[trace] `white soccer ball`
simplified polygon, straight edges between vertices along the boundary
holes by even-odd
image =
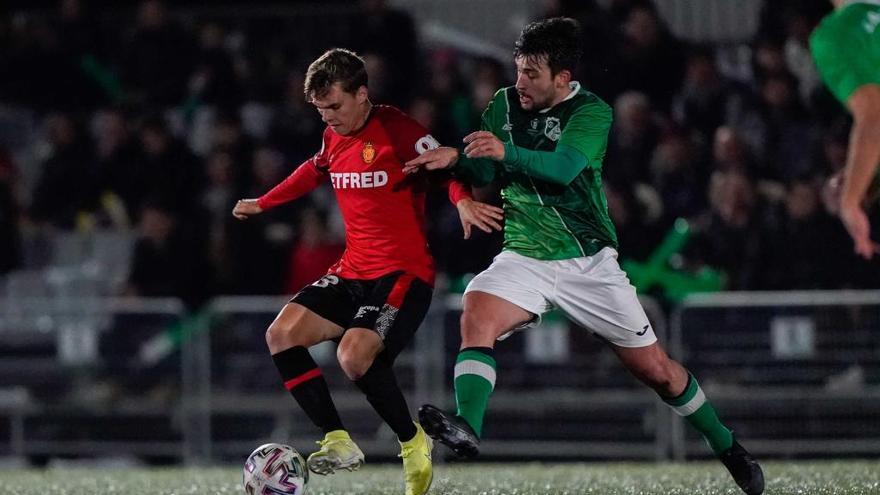
[[[309,472],[305,460],[296,450],[289,446],[275,443],[268,443],[259,447],[250,454],[245,463],[243,471],[243,485],[245,492],[249,495],[305,495]]]

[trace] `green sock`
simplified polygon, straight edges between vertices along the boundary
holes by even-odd
[[[457,415],[465,419],[477,435],[481,436],[483,421],[489,397],[494,389],[496,374],[496,360],[482,348],[466,348],[459,352],[454,370],[454,383],[457,408]]]
[[[706,398],[696,379],[688,372],[688,381],[684,392],[676,398],[663,398],[664,402],[671,406],[674,411],[681,416],[702,434],[714,453],[718,455],[731,447],[733,442],[732,432],[721,423],[712,405]]]

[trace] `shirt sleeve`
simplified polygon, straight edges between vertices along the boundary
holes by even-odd
[[[867,84],[880,84],[880,69],[876,65],[874,57],[870,56],[871,48],[865,44],[865,35],[856,30],[850,31],[839,31],[820,28],[810,39],[810,47],[818,70],[823,80],[830,90],[841,103],[846,104],[850,96],[860,87]]]
[[[567,186],[586,168],[597,170],[601,169],[603,159],[607,148],[608,136],[612,120],[612,112],[608,105],[598,100],[594,100],[578,107],[567,122],[554,151],[537,151],[514,145],[510,142],[504,142],[505,156],[503,161],[504,169],[511,172],[517,172],[550,182]]]
[[[427,151],[439,147],[440,143],[419,123],[398,109],[391,107],[382,107],[383,113],[381,119],[382,125],[388,136],[395,154],[400,162],[400,166]]]
[[[448,198],[453,205],[457,205],[458,202],[463,199],[472,199],[473,197],[470,186],[454,178],[447,180]]]
[[[306,194],[314,189],[328,177],[329,165],[326,158],[327,137],[326,130],[321,150],[312,158],[304,162],[283,181],[258,199],[257,203],[264,211],[296,199]]]
[[[506,170],[522,173],[549,182],[562,185],[568,185],[588,166],[588,160],[579,150],[563,144],[558,144],[555,151],[536,151],[516,146],[508,142],[504,144],[505,152],[504,165]]]

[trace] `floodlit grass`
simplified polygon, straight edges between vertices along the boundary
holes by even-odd
[[[736,495],[741,493],[719,463],[694,462],[685,464],[610,463],[592,464],[454,464],[437,466],[431,494],[470,495],[573,495],[579,494],[676,495],[690,494],[713,495]],[[94,469],[0,470],[0,495],[76,495],[109,494],[132,495],[241,494],[239,468],[193,469]],[[764,464],[767,481],[767,494],[840,495],[880,494],[880,461],[831,461],[827,462],[769,462]],[[379,495],[403,493],[402,471],[397,466],[368,466],[355,473],[341,473],[330,477],[313,476],[308,487],[308,495]]]

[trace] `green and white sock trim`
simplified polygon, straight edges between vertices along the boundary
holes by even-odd
[[[493,391],[496,380],[495,360],[491,357],[475,351],[465,351],[459,354],[454,370],[454,379],[458,379],[464,375],[475,375],[481,377],[490,384]]]
[[[732,432],[720,421],[712,405],[707,399],[694,376],[688,373],[688,381],[684,391],[676,398],[662,398],[675,412],[681,416],[698,431],[702,434],[712,450],[716,455],[720,455],[732,446],[733,440]]]
[[[682,394],[675,398],[671,399],[664,399],[667,404],[671,407],[676,414],[685,417],[690,415],[697,411],[706,401],[706,396],[693,376],[689,374],[686,387]]]
[[[479,437],[482,433],[482,426],[490,395],[494,389],[496,378],[496,361],[491,355],[476,348],[469,348],[459,352],[454,370],[454,380],[457,409],[457,415],[463,418]]]

